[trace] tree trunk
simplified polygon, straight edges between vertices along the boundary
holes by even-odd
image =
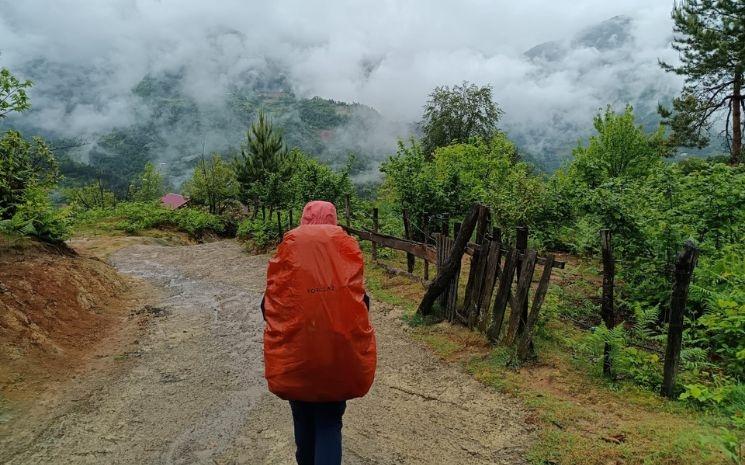
[[[742,117],[741,108],[743,96],[741,90],[743,76],[740,74],[735,76],[733,95],[731,100],[732,118],[732,134],[731,157],[731,163],[733,166],[739,164],[742,159]]]

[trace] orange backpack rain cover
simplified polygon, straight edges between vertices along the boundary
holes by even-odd
[[[368,317],[368,310],[364,301],[363,258],[357,241],[336,224],[336,212],[333,204],[325,202],[311,202],[306,206],[300,226],[286,233],[275,256],[269,262],[264,308],[266,324],[264,334],[265,375],[270,391],[283,399],[317,402],[338,401],[364,396],[372,385],[376,367],[376,349],[375,334]]]

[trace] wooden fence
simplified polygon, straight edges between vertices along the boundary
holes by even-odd
[[[533,353],[532,341],[533,331],[548,289],[553,268],[565,268],[565,263],[556,259],[553,255],[540,256],[528,247],[528,229],[523,227],[516,228],[514,245],[506,242],[499,228],[488,228],[491,222],[488,208],[476,205],[462,223],[455,223],[452,238],[448,226],[439,232],[424,236],[433,238],[433,244],[413,241],[409,219],[404,211],[405,239],[380,233],[378,209],[372,211],[373,230],[351,228],[351,210],[348,200],[345,207],[345,228],[348,232],[372,243],[372,254],[375,261],[392,272],[420,279],[429,286],[418,310],[422,315],[434,312],[451,322],[465,325],[472,329],[484,332],[491,342],[514,347],[519,360],[526,361]],[[674,398],[674,388],[680,357],[683,322],[689,284],[697,261],[698,251],[692,243],[686,242],[675,263],[673,290],[671,294],[671,310],[665,354],[662,395]],[[605,325],[610,329],[619,324],[619,318],[614,301],[615,263],[610,230],[600,230],[603,271],[603,281],[600,314]],[[407,253],[407,270],[399,270],[378,261],[378,251],[381,246]],[[611,348],[606,344],[603,359],[603,373],[611,377]],[[413,275],[415,259],[424,260],[424,277]],[[436,265],[437,274],[433,280],[429,280],[429,263]],[[467,269],[465,288],[461,286],[461,274]]]
[[[424,280],[429,286],[419,311],[425,315],[431,311],[431,302],[437,302],[435,310],[445,319],[485,333],[491,342],[515,347],[520,360],[527,360],[532,354],[532,334],[549,285],[553,268],[564,268],[565,264],[555,259],[553,255],[539,256],[536,251],[528,248],[528,228],[517,228],[516,241],[512,245],[503,240],[502,230],[490,227],[490,210],[484,206],[475,206],[462,225],[455,224],[454,237],[450,237],[448,230],[433,234],[434,244],[418,242],[408,238],[400,238],[380,233],[377,210],[373,210],[373,230],[351,228],[351,210],[347,202],[345,210],[345,230],[373,244],[373,258],[377,259],[379,247],[386,247],[407,253],[407,270],[392,270],[413,277],[413,262],[416,258],[424,260]],[[431,283],[427,278],[429,262],[436,266],[437,275]],[[467,268],[465,288],[461,289],[461,273]],[[471,257],[467,262],[462,259],[464,255]],[[534,276],[540,277],[533,286]]]

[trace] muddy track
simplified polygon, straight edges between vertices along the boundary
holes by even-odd
[[[117,356],[126,359],[115,369],[93,371],[74,380],[57,401],[38,408],[15,425],[9,425],[10,436],[0,439],[0,463],[17,464],[293,464],[293,445],[289,406],[267,392],[262,376],[261,319],[258,304],[265,280],[266,256],[247,256],[235,242],[227,241],[193,246],[169,247],[142,244],[119,250],[109,257],[119,271],[145,280],[162,290],[162,297],[150,305],[151,321],[140,337],[135,350]],[[524,421],[524,413],[516,401],[483,387],[454,366],[438,361],[404,333],[397,309],[373,302],[372,315],[377,332],[380,358],[376,382],[367,397],[350,402],[345,417],[344,446],[345,464],[520,464],[531,435]]]

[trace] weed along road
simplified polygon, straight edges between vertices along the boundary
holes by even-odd
[[[113,252],[107,260],[122,273],[146,281],[160,291],[147,308],[152,315],[137,336],[135,350],[111,349],[104,358],[109,364],[94,366],[62,387],[55,397],[0,426],[0,462],[16,465],[52,464],[292,464],[294,449],[289,405],[268,393],[263,376],[262,339],[263,324],[259,307],[268,256],[250,256],[234,241],[224,241],[188,246],[131,245]],[[398,309],[373,301],[372,314],[378,337],[379,361],[375,384],[367,397],[349,402],[344,426],[344,464],[524,464],[523,455],[531,440],[530,428],[524,423],[525,413],[516,401],[479,384],[455,366],[442,362],[407,335]]]

